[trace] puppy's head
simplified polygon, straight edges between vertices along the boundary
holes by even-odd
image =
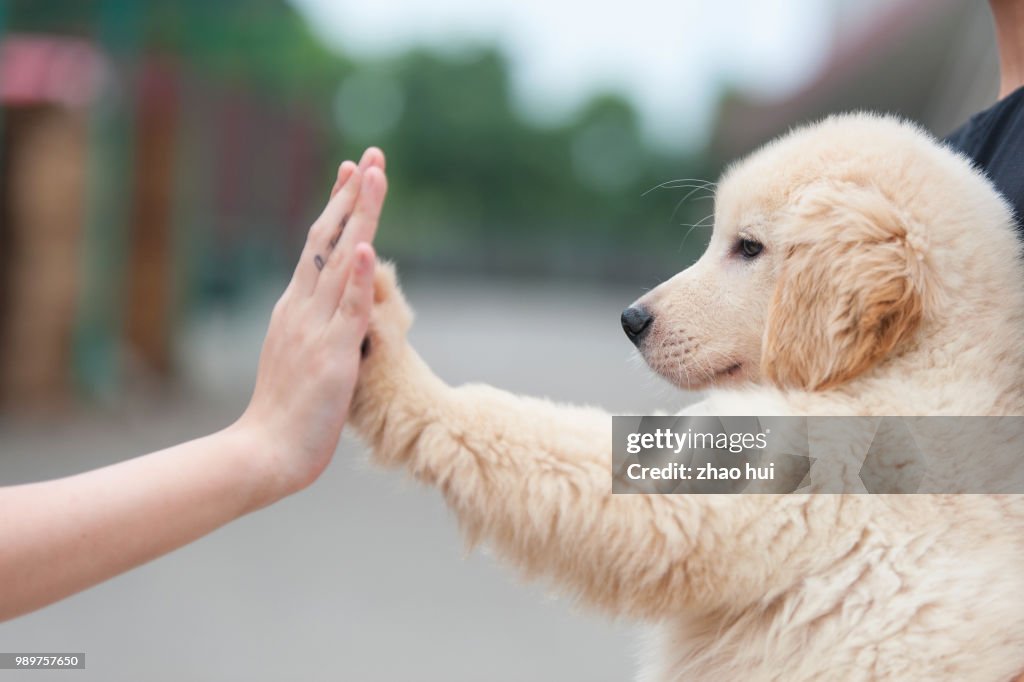
[[[909,345],[924,316],[927,234],[920,225],[915,207],[922,189],[913,184],[928,176],[930,160],[919,155],[922,145],[937,147],[922,134],[899,121],[861,115],[836,118],[782,137],[729,170],[718,185],[713,236],[703,257],[693,265],[639,299],[622,314],[623,328],[654,370],[684,389],[751,382],[769,382],[779,386],[813,390],[829,389],[864,373]]]

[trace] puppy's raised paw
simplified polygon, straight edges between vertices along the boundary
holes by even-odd
[[[370,326],[361,348],[362,357],[366,359],[372,355],[393,350],[405,343],[405,338],[413,320],[413,314],[400,289],[394,264],[386,261],[378,261],[375,269],[374,294],[374,304],[370,319]]]
[[[413,315],[399,287],[394,265],[388,262],[378,261],[375,271],[373,308],[371,312],[368,330],[361,349],[362,357],[358,380],[350,411],[350,422],[359,434],[370,443],[376,443],[386,436],[385,426],[389,421],[388,415],[410,391],[414,396],[426,386],[433,386],[428,370],[409,345],[406,336],[412,322]]]

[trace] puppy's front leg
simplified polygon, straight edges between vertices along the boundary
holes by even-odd
[[[774,569],[795,547],[764,523],[772,506],[786,512],[772,524],[807,518],[796,497],[611,495],[611,418],[601,411],[521,397],[481,385],[452,388],[436,377],[404,339],[412,318],[388,265],[380,265],[371,330],[351,413],[351,421],[382,463],[402,467],[440,489],[472,541],[483,540],[530,574],[547,576],[589,601],[614,612],[656,618],[690,605],[710,608],[762,598],[765,581],[778,578]]]

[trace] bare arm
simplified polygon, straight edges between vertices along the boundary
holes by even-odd
[[[1022,40],[1024,36],[1024,3],[1019,0],[990,0],[995,26],[1000,65],[1000,88],[998,96],[1002,99],[1024,84],[1024,50]]]
[[[275,307],[260,360],[256,386],[249,408],[235,424],[218,433],[107,467],[58,480],[0,488],[0,621],[37,609],[185,545],[232,520],[310,485],[326,467],[337,445],[358,372],[359,354],[372,300],[373,252],[371,245],[386,188],[381,152],[370,150],[359,168],[347,161],[340,169],[334,196],[312,228],[292,281]],[[337,234],[351,214],[339,240]]]
[[[264,445],[240,428],[232,428],[216,434],[118,464],[63,479],[0,489],[0,620],[6,620],[41,607],[100,582],[179,547],[274,499],[269,464],[261,453]]]

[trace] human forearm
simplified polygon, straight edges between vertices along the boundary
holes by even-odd
[[[112,466],[59,480],[0,489],[0,622],[48,604],[178,548],[247,513],[312,484],[328,464],[338,444],[355,381],[372,298],[374,252],[371,246],[387,186],[382,152],[371,147],[358,165],[348,161],[340,166],[331,199],[311,228],[292,279],[274,308],[261,355],[253,397],[241,419],[224,431]]]
[[[257,450],[254,435],[240,428],[230,428],[220,432],[144,456],[74,476],[51,481],[0,488],[0,621],[12,618],[58,600],[167,553],[210,532],[241,515],[272,502],[283,493],[282,482],[273,475],[269,456]]]
[[[1024,84],[1024,48],[1021,43],[1024,36],[1024,5],[1018,0],[989,0],[994,19],[1000,66],[1000,82],[999,99],[1005,97]]]

